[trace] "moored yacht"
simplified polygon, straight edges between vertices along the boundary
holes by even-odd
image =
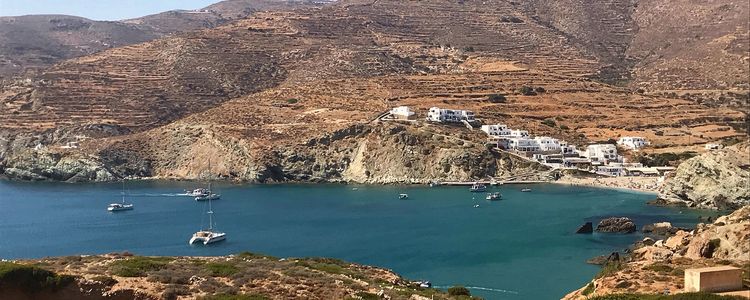
[[[225,240],[226,238],[226,233],[213,230],[213,213],[211,205],[211,200],[209,197],[208,202],[208,210],[206,213],[209,217],[209,225],[207,229],[202,229],[192,235],[191,239],[189,240],[189,244],[193,244],[197,242],[203,243],[205,245]]]
[[[209,193],[208,189],[204,188],[197,188],[191,191],[186,190],[186,195],[196,197],[208,195]]]
[[[202,189],[203,193],[195,197],[195,201],[200,201],[217,200],[221,198],[221,196],[222,195],[213,193],[211,189],[211,184],[209,181],[208,188],[206,189]]]
[[[122,202],[120,203],[112,203],[108,205],[107,210],[107,211],[112,212],[131,210],[135,208],[133,204],[127,204],[125,198],[125,182],[123,179],[122,190]]]

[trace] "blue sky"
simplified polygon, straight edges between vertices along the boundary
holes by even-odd
[[[79,16],[96,20],[118,20],[138,17],[169,10],[180,9],[195,9],[205,7],[220,0],[0,0],[0,16],[14,16],[32,14],[62,14]]]

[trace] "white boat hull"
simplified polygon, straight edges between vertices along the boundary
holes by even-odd
[[[126,204],[128,205],[112,206],[107,207],[107,210],[110,212],[115,212],[122,211],[133,210],[133,205],[131,204]]]
[[[204,244],[205,245],[225,240],[226,238],[226,234],[224,233],[219,233],[213,232],[207,235],[198,235],[198,233],[194,234],[192,238],[189,240],[189,244],[200,243]]]
[[[210,194],[212,195],[204,196],[199,196],[195,198],[195,201],[204,201],[213,200],[217,200],[221,198],[221,195],[217,194]]]

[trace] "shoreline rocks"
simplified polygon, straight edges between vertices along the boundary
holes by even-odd
[[[615,233],[632,233],[636,231],[636,226],[634,222],[630,219],[626,217],[609,217],[611,218],[604,219],[600,221],[596,228],[596,232]]]
[[[593,233],[593,223],[591,222],[587,222],[581,226],[576,230],[576,234],[588,234]]]

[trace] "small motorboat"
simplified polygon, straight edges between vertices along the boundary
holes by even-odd
[[[501,194],[498,192],[494,192],[496,193],[488,193],[486,197],[486,200],[490,200],[490,201],[494,200],[498,200],[501,199]]]
[[[525,188],[521,189],[521,192],[531,192],[531,189],[529,188]]]
[[[407,199],[409,198],[408,194],[402,193],[403,194],[399,194],[399,199]]]
[[[469,192],[485,192],[487,189],[486,185],[485,185],[481,183],[474,183],[469,190],[471,191]]]
[[[472,207],[477,208],[481,206],[478,204],[476,204]]]
[[[196,197],[205,196],[209,194],[209,193],[208,189],[204,188],[197,188],[188,192],[187,189],[185,194],[188,196]]]
[[[429,281],[416,281],[415,283],[419,285],[420,288],[431,288],[432,286],[431,282]]]

